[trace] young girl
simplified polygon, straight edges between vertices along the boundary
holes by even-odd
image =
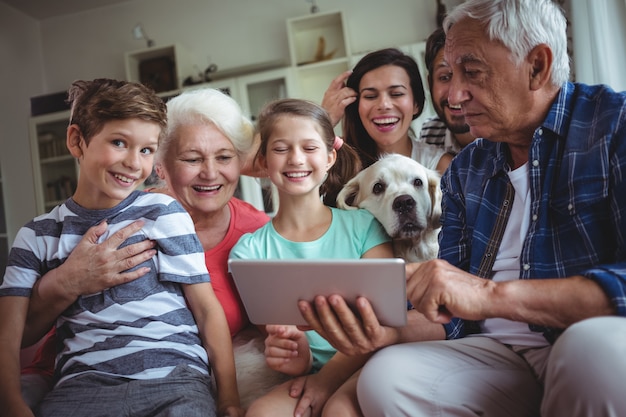
[[[268,104],[260,114],[257,127],[261,141],[257,157],[260,166],[264,168],[273,184],[277,187],[279,198],[279,209],[272,221],[253,233],[242,236],[231,252],[231,258],[305,258],[312,259],[382,257],[393,257],[389,238],[377,220],[366,210],[344,211],[326,206],[319,196],[334,196],[345,182],[359,169],[358,158],[354,150],[335,137],[332,124],[325,110],[312,102],[296,99],[282,99]],[[342,387],[335,395],[348,400],[340,403],[353,413],[359,413],[355,394],[356,378],[342,386],[364,363],[366,357],[349,357],[337,352],[316,332],[303,332],[292,326],[267,325],[266,358],[270,367],[290,375],[303,377],[286,382],[251,404],[246,415],[300,416],[311,406],[313,415],[319,415],[332,394]]]

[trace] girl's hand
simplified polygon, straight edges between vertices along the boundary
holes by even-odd
[[[338,387],[330,381],[325,380],[318,374],[299,377],[293,380],[289,389],[289,395],[293,398],[299,398],[294,411],[294,417],[302,417],[307,416],[316,417],[321,416],[322,409],[332,394]]]
[[[306,334],[295,326],[281,325],[266,325],[267,336],[265,340],[265,350],[266,362],[270,368],[283,373],[294,376],[302,375],[309,371],[312,363],[312,359]]]
[[[243,408],[234,406],[228,406],[224,411],[220,412],[219,416],[230,417],[244,417],[245,415],[245,411]]]

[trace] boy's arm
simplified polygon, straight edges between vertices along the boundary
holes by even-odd
[[[3,415],[7,415],[20,417],[24,416],[33,417],[33,413],[22,398],[20,382],[20,341],[22,337],[29,299],[25,297],[15,296],[2,296],[0,300],[0,342],[0,405]]]
[[[23,348],[35,343],[49,331],[58,316],[74,302],[81,295],[98,293],[108,288],[134,280],[148,273],[148,268],[144,267],[131,271],[127,270],[151,258],[155,253],[153,241],[146,240],[118,249],[121,244],[143,226],[144,221],[136,221],[110,236],[107,240],[99,244],[98,239],[107,231],[107,223],[103,222],[90,228],[63,264],[47,273],[35,283],[28,308],[28,314],[22,344]]]
[[[243,410],[241,409],[236,377],[236,372],[231,337],[223,309],[215,295],[210,282],[183,285],[185,296],[197,324],[203,345],[207,352],[211,368],[214,373],[217,386],[217,393],[218,415],[243,416]]]

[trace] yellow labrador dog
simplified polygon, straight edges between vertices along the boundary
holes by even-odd
[[[440,177],[438,172],[428,169],[411,158],[396,154],[390,154],[381,157],[378,161],[362,171],[347,183],[337,196],[337,204],[339,208],[348,209],[364,208],[371,212],[380,222],[392,239],[395,256],[403,258],[408,262],[422,261],[438,257],[438,235],[440,228],[441,204]]]

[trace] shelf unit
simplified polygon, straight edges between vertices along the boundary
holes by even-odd
[[[160,47],[151,47],[125,53],[125,60],[126,80],[130,81],[141,82],[151,86],[158,93],[162,94],[182,88],[184,79],[193,74],[193,66],[189,55],[185,48],[178,44],[173,44]]]
[[[7,265],[9,249],[8,242],[7,225],[6,220],[4,200],[4,194],[3,181],[2,170],[0,166],[0,277],[3,277]]]
[[[323,95],[331,81],[337,76],[350,68],[351,47],[348,41],[347,28],[343,14],[339,11],[319,13],[287,19],[286,23],[291,65],[295,71],[295,87],[292,96],[308,99],[321,104]]]
[[[55,206],[63,202],[72,195],[75,190],[78,173],[78,164],[68,151],[66,145],[66,130],[68,126],[70,111],[63,111],[30,118],[30,135],[37,214],[42,214],[48,212]]]

